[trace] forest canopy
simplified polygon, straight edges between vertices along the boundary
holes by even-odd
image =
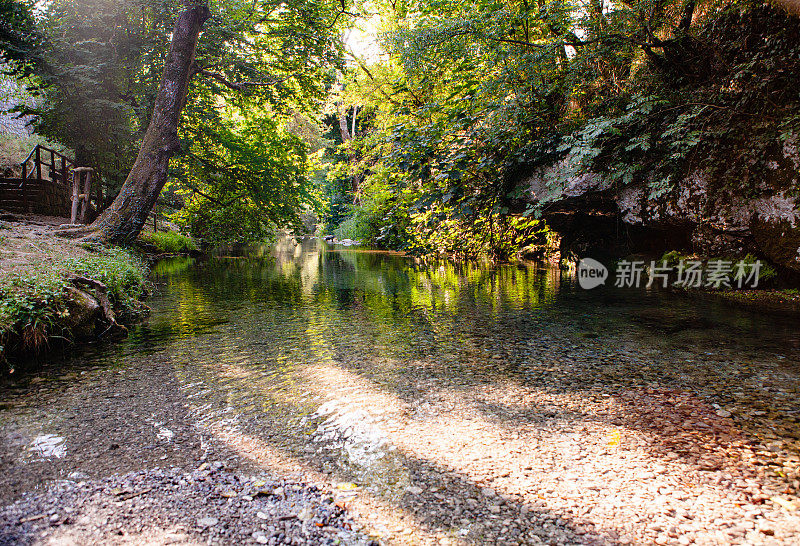
[[[769,152],[796,133],[798,96],[791,83],[798,70],[797,23],[781,11],[759,2],[678,0],[606,1],[447,1],[271,2],[225,0],[211,3],[210,17],[203,27],[179,132],[180,150],[170,164],[169,182],[160,199],[182,228],[207,241],[260,240],[278,228],[329,233],[382,247],[421,253],[507,258],[545,247],[550,234],[543,219],[567,181],[587,172],[602,172],[606,186],[645,185],[650,199],[670,194],[690,169],[711,168],[722,184],[739,184],[767,166]],[[97,167],[113,197],[130,170],[150,119],[175,18],[185,4],[164,0],[135,0],[127,2],[55,0],[38,4],[4,3],[2,40],[5,64],[42,99],[34,110],[37,132],[74,150],[77,162]],[[730,153],[743,123],[757,132],[736,160],[705,166],[706,158]],[[531,200],[527,180],[540,173],[545,188]]]

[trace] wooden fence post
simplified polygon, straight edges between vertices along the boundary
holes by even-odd
[[[102,182],[99,176],[96,182],[96,193],[97,205],[96,212],[99,214],[103,206],[103,197]]]
[[[77,220],[78,207],[79,203],[79,188],[82,175],[82,172],[74,168],[73,173],[73,189],[72,196],[71,217],[70,224],[76,224]]]
[[[88,222],[89,218],[90,198],[91,194],[92,170],[90,169],[86,171],[83,188],[82,203],[82,210],[81,221],[84,225]]]
[[[27,160],[23,165],[21,191],[22,189],[23,202],[25,210],[28,211],[29,206],[28,199],[27,185],[28,169]]]
[[[35,159],[36,167],[37,181],[42,181],[41,162],[41,149],[38,145],[35,150]]]

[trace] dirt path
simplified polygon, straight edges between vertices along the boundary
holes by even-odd
[[[85,256],[90,253],[71,241],[54,237],[51,232],[69,220],[62,218],[34,215],[23,216],[4,214],[0,214],[0,274],[5,274],[11,272],[22,272],[33,266],[52,260],[70,256],[75,257]]]

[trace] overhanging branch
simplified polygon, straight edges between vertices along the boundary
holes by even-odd
[[[210,71],[199,67],[195,67],[194,73],[214,80],[228,88],[237,91],[243,91],[249,88],[269,86],[281,84],[291,78],[291,75],[283,78],[274,78],[270,81],[252,81],[234,82],[227,79],[226,77],[219,73]]]

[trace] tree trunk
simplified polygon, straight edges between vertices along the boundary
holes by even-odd
[[[210,16],[210,10],[205,2],[187,2],[187,7],[179,16],[175,24],[171,44],[149,126],[145,134],[139,154],[119,194],[111,205],[89,227],[61,232],[65,236],[82,237],[88,240],[116,243],[129,243],[137,238],[167,179],[170,159],[180,147],[177,133],[182,110],[185,104],[192,75],[196,47],[200,31]]]
[[[342,102],[337,105],[339,126],[342,140],[345,144],[356,137],[356,121],[358,113],[358,106],[354,105],[353,110],[352,131],[348,128],[347,111]],[[360,193],[361,177],[357,172],[357,158],[354,150],[350,150],[349,155],[349,160],[353,169],[353,175],[351,178],[351,191],[353,195],[354,204],[360,204]]]
[[[348,128],[347,113],[346,109],[341,103],[337,105],[339,126],[340,128],[340,132],[343,143],[345,143],[350,140],[351,140],[352,136]]]

